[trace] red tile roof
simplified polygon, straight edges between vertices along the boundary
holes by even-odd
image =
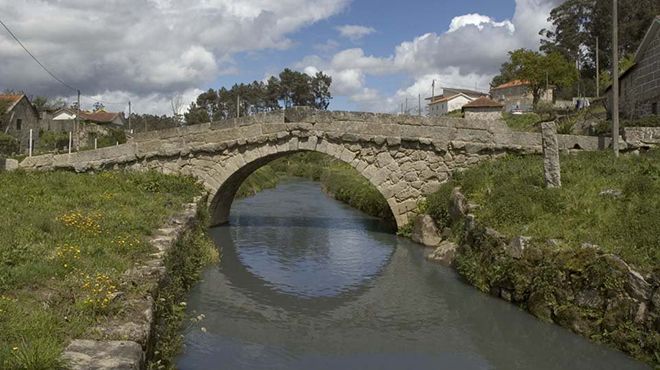
[[[11,110],[24,96],[25,95],[19,94],[0,94],[0,100],[4,101],[9,103],[9,104],[6,109],[6,113],[7,112]]]
[[[521,80],[513,80],[506,83],[500,85],[496,87],[492,88],[492,90],[502,89],[520,86],[525,86],[530,84],[529,81]]]
[[[110,123],[114,121],[120,113],[107,112],[103,111],[98,111],[96,112],[80,112],[79,117],[84,120],[89,121],[100,123]]]
[[[504,106],[503,105],[487,97],[481,97],[463,106],[463,108],[501,108]]]

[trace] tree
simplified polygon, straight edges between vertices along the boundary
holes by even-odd
[[[529,82],[529,89],[533,96],[533,104],[536,106],[540,99],[548,84],[560,87],[568,86],[575,82],[577,78],[577,71],[574,65],[567,61],[566,58],[557,52],[545,54],[525,49],[520,49],[509,52],[510,59],[502,65],[500,76],[496,76],[493,81],[503,81],[505,82],[516,79]]]
[[[542,37],[541,44],[541,50],[547,53],[558,52],[565,56],[569,61],[578,62],[581,68],[586,71],[588,77],[595,78],[596,37],[599,39],[599,57],[602,71],[611,69],[611,45],[612,1],[584,0],[567,0],[551,11],[549,19],[553,26],[552,30],[543,29],[540,33]],[[634,54],[655,16],[660,13],[660,2],[656,0],[619,0],[619,46],[621,55]]]
[[[332,98],[330,91],[330,86],[332,82],[332,78],[324,73],[319,71],[315,75],[312,80],[312,90],[314,97],[315,102],[314,106],[319,109],[326,110],[328,107]]]
[[[66,107],[66,102],[60,98],[54,99],[47,97],[41,96],[37,96],[30,100],[38,112],[39,111],[54,111]]]
[[[93,111],[95,112],[103,110],[105,107],[103,103],[96,101],[93,105]]]

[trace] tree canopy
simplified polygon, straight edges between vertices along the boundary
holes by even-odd
[[[599,41],[598,53],[601,71],[611,70],[612,40],[612,2],[599,0],[567,0],[551,11],[549,19],[554,29],[550,30],[546,29],[541,30],[541,50],[547,53],[558,52],[571,62],[579,64],[584,78],[595,79],[596,43],[596,37]],[[660,13],[660,0],[619,0],[619,51],[623,57],[634,53],[639,45],[655,16]]]
[[[185,118],[187,125],[231,118],[237,116],[237,109],[240,116],[272,111],[295,106],[309,106],[324,110],[328,108],[332,96],[329,89],[333,79],[322,72],[317,72],[313,77],[301,72],[285,69],[277,76],[271,76],[266,82],[256,81],[246,84],[235,84],[229,89],[223,87],[217,90],[211,89],[199,95],[195,102],[191,103]]]
[[[498,85],[513,80],[522,80],[530,82],[529,89],[533,96],[533,102],[535,106],[540,99],[541,95],[548,85],[563,87],[571,85],[577,78],[577,71],[574,65],[558,52],[553,52],[546,54],[525,49],[519,49],[514,51],[509,52],[509,60],[501,66],[500,74],[493,79],[492,85]]]

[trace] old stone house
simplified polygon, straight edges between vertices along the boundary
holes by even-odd
[[[478,98],[487,95],[480,92],[465,89],[447,88],[443,88],[442,94],[440,95],[425,99],[429,101],[427,109],[428,109],[429,116],[443,116],[450,112],[461,109],[466,104]]]
[[[492,87],[490,94],[492,99],[502,104],[506,112],[519,111],[524,111],[526,112],[534,110],[533,95],[528,81],[520,80],[514,80],[493,88]],[[541,93],[540,102],[552,103],[554,99],[554,91],[551,87]]]
[[[660,83],[660,15],[653,22],[635,54],[634,63],[630,68],[620,75],[620,84],[619,95],[620,99],[619,110],[621,117],[625,119],[636,119],[647,115],[660,115]],[[606,90],[608,112],[611,116],[613,101],[611,85]]]
[[[462,110],[466,119],[493,120],[501,119],[504,105],[487,97],[481,97],[463,106]]]
[[[20,152],[27,152],[29,148],[30,129],[32,130],[33,148],[37,146],[39,138],[39,113],[29,100],[25,94],[0,94],[0,107],[3,107],[3,111],[0,111],[0,131],[14,137],[18,140],[20,147]]]

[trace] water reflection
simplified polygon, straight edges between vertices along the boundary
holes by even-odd
[[[231,226],[212,229],[212,235],[217,244],[223,246],[223,261],[205,272],[203,281],[194,288],[188,301],[190,312],[205,313],[207,333],[194,329],[185,335],[185,350],[177,362],[181,369],[567,369],[640,369],[645,367],[619,353],[589,342],[559,327],[542,323],[508,303],[489,297],[462,283],[453,271],[424,261],[422,248],[385,231],[377,221],[325,196],[316,183],[295,181],[235,203]]]

